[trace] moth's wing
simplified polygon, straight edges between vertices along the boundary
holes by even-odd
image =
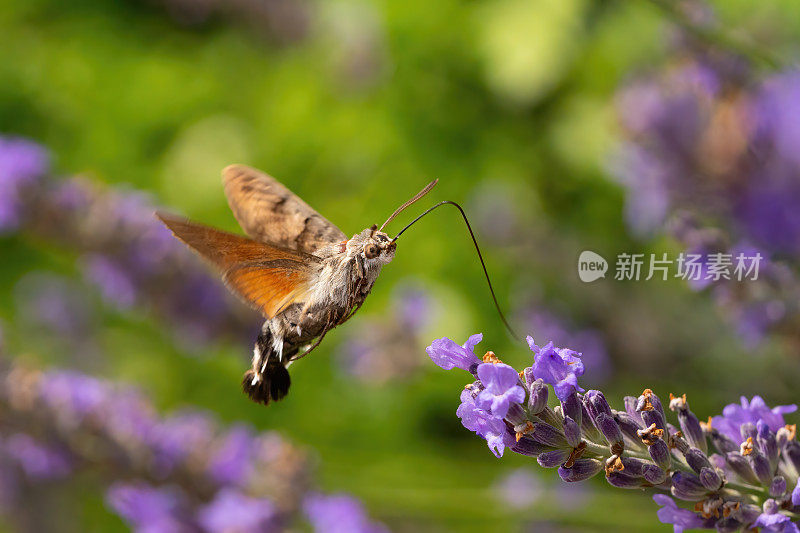
[[[293,303],[306,301],[312,290],[312,285],[303,270],[299,270],[283,263],[281,259],[273,261],[246,263],[233,267],[224,273],[223,279],[228,287],[235,292],[243,296],[248,303],[261,312],[266,318],[272,318]]]
[[[337,227],[318,213],[301,199],[272,177],[256,169],[243,165],[237,164],[226,167],[222,173],[224,188],[229,205],[235,217],[244,231],[255,240],[309,253],[329,244],[347,240],[346,235]]]
[[[312,255],[259,242],[240,236],[225,232],[172,215],[156,212],[157,217],[182,241],[221,271],[223,279],[229,289],[266,317],[271,318],[292,303],[304,301],[309,295],[318,272],[319,259]]]

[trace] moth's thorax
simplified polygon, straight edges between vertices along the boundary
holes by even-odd
[[[347,308],[356,296],[353,291],[369,291],[380,273],[382,266],[391,262],[394,257],[396,245],[386,234],[370,228],[368,228],[346,241],[327,246],[314,253],[322,259],[319,274],[308,303],[310,307],[334,305],[343,308]]]

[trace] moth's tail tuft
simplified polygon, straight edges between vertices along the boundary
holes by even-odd
[[[270,359],[268,362],[264,371],[261,375],[257,375],[253,369],[248,370],[244,375],[242,382],[242,388],[245,394],[254,402],[267,405],[272,401],[278,401],[282,399],[287,395],[291,382],[288,370],[284,366],[283,364],[275,359]]]

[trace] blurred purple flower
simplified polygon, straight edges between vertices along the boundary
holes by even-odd
[[[461,369],[469,371],[475,368],[481,361],[473,352],[474,348],[482,339],[482,333],[472,335],[461,347],[447,337],[434,340],[430,346],[426,348],[426,352],[435,364],[441,368],[448,370],[457,367]]]
[[[670,208],[670,196],[667,189],[669,176],[673,169],[669,168],[668,163],[661,161],[646,150],[638,146],[626,144],[620,151],[614,165],[612,172],[617,175],[626,190],[625,219],[632,232],[640,236],[649,236],[662,227]]]
[[[17,433],[8,437],[3,445],[5,452],[11,458],[15,460],[30,479],[39,480],[59,479],[66,476],[72,472],[71,462],[67,453],[59,449],[41,444],[28,435]]]
[[[404,282],[393,290],[391,298],[391,314],[379,319],[361,319],[358,324],[348,329],[345,341],[338,346],[334,360],[338,370],[345,375],[373,385],[406,380],[413,376],[424,362],[419,356],[419,348],[424,345],[419,335],[423,327],[430,324],[435,309],[427,291],[422,289],[419,284],[412,282]]]
[[[488,411],[496,418],[504,418],[508,412],[511,403],[522,403],[525,398],[525,391],[519,384],[519,375],[511,366],[500,363],[495,364],[489,363],[481,363],[477,369],[477,375],[485,387],[478,395],[476,399],[476,405],[482,409]]]
[[[208,533],[266,533],[272,531],[283,531],[275,521],[277,517],[275,506],[270,500],[247,496],[233,489],[226,488],[219,491],[213,500],[198,511],[198,521],[203,530]]]
[[[746,288],[740,279],[713,281],[714,288],[732,288],[710,292],[719,307],[732,319],[746,344],[752,347],[772,331],[792,339],[800,321],[800,306],[796,304],[800,283],[796,273],[800,250],[800,147],[800,71],[794,69],[755,80],[756,70],[731,54],[709,51],[683,40],[680,60],[626,83],[618,92],[618,112],[627,134],[610,170],[626,188],[626,218],[632,233],[649,236],[668,227],[677,216],[689,211],[700,227],[694,232],[672,232],[686,249],[705,254],[724,252],[730,243],[745,239],[759,246],[764,258],[787,262],[794,273],[787,279],[773,271],[762,273],[760,283]],[[712,285],[703,268],[700,279],[688,278],[689,285],[696,291]],[[691,235],[708,234],[715,233],[713,242],[691,242]],[[776,305],[780,303],[781,315],[775,319]]]
[[[157,423],[157,419],[151,405],[149,404],[138,390],[127,388],[119,388],[107,402],[104,408],[104,414],[108,418],[104,421],[109,435],[121,443],[138,443],[147,444],[148,439]]]
[[[93,413],[110,398],[110,390],[106,385],[98,380],[77,372],[67,371],[54,371],[45,373],[39,384],[41,397],[49,408],[62,413],[72,421],[79,422],[86,416]]]
[[[113,189],[79,177],[60,180],[48,175],[46,151],[35,143],[0,136],[0,232],[7,230],[25,231],[78,252],[85,280],[98,287],[104,299],[112,305],[126,310],[135,305],[143,305],[172,322],[174,335],[184,344],[202,343],[224,336],[240,338],[240,333],[253,327],[257,318],[246,313],[243,306],[225,291],[224,286],[179,242],[153,216],[155,206],[150,196],[133,190]],[[65,316],[50,316],[47,320],[64,320]],[[49,314],[55,314],[59,306],[53,306]]]
[[[722,415],[713,417],[712,426],[738,443],[742,441],[740,426],[746,423],[755,424],[762,420],[774,432],[785,425],[783,415],[794,412],[798,409],[795,404],[769,408],[760,396],[754,396],[749,402],[746,397],[742,396],[739,404],[730,404],[725,407]]]
[[[416,334],[423,326],[429,322],[431,313],[431,302],[427,293],[421,289],[409,288],[405,288],[394,296],[394,305],[396,309],[395,314],[407,330],[409,334]]]
[[[541,348],[535,344],[532,337],[528,335],[527,340],[529,347],[534,353],[534,362],[532,366],[532,372],[535,379],[542,379],[545,383],[552,384],[557,397],[562,400],[566,400],[572,393],[585,391],[577,384],[577,378],[583,375],[584,367],[578,352],[564,348],[556,348],[551,341]]]
[[[47,331],[53,331],[63,336],[77,340],[84,340],[90,325],[91,308],[85,289],[67,278],[51,274],[37,272],[26,275],[15,284],[15,299],[21,318],[27,323]]]
[[[519,468],[508,473],[495,483],[492,489],[492,493],[496,495],[498,500],[502,503],[509,506],[514,509],[525,509],[533,504],[547,492],[539,478],[524,468]]]
[[[168,488],[155,488],[141,483],[129,484],[119,482],[111,486],[106,493],[106,504],[120,516],[138,533],[176,533],[189,531],[182,516],[182,503],[180,494],[175,490]]]
[[[761,136],[766,136],[772,142],[782,158],[789,160],[796,165],[800,165],[800,71],[789,71],[777,75],[767,80],[757,95],[753,104],[753,113],[756,117],[758,132]]]
[[[148,434],[148,440],[152,448],[155,462],[155,471],[160,475],[166,475],[176,466],[188,458],[192,452],[207,449],[213,439],[213,425],[207,414],[199,412],[185,412],[174,414],[156,423]]]
[[[209,462],[208,471],[211,477],[218,483],[222,485],[242,485],[246,482],[252,467],[253,441],[253,432],[248,426],[238,425],[231,428],[214,450]]]
[[[780,321],[785,315],[785,306],[778,300],[745,302],[738,308],[732,308],[731,312],[735,319],[736,329],[745,346],[754,349],[764,340],[771,326]]]
[[[123,267],[107,256],[94,254],[86,258],[85,265],[85,276],[88,281],[97,285],[106,301],[122,309],[130,308],[136,301],[136,288],[133,281]]]
[[[747,184],[736,211],[743,232],[749,238],[773,250],[797,254],[800,250],[800,194],[800,180],[798,176],[800,165],[790,167],[780,162],[771,161],[762,168],[759,177],[753,179]],[[800,153],[800,141],[794,149]]]
[[[469,202],[469,211],[474,219],[474,225],[479,228],[480,233],[496,246],[508,245],[513,243],[518,237],[519,232],[527,229],[517,207],[520,202],[518,191],[511,187],[507,183],[496,181],[488,181],[482,183],[473,190]]]
[[[384,525],[370,521],[361,504],[357,500],[346,494],[323,495],[315,492],[306,497],[303,506],[304,512],[307,518],[312,525],[315,532],[322,533],[388,533],[388,529]]]
[[[308,455],[274,432],[256,433],[243,424],[222,428],[209,412],[186,410],[161,418],[144,395],[133,388],[73,372],[59,371],[40,372],[12,362],[0,361],[0,404],[4,433],[13,437],[0,439],[0,505],[15,505],[38,494],[36,483],[68,474],[102,473],[100,480],[124,480],[109,487],[106,503],[136,531],[154,532],[237,531],[283,531],[296,525],[300,504],[312,479]],[[19,482],[20,473],[27,472],[28,482]]]
[[[23,210],[22,202],[25,187],[30,186],[37,178],[41,177],[49,171],[49,157],[47,151],[37,144],[26,139],[0,135],[0,233],[5,231],[14,230],[19,223]]]

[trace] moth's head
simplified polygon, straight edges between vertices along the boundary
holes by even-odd
[[[366,229],[357,236],[357,252],[364,258],[367,265],[373,264],[384,265],[390,263],[394,257],[396,248],[396,243],[385,233],[377,229],[377,225]]]

